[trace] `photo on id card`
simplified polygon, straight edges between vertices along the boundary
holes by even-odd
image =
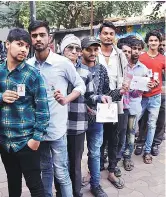
[[[25,84],[17,84],[17,92],[18,96],[25,96]]]

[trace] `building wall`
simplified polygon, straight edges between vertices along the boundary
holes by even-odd
[[[139,38],[140,39],[144,40],[146,33],[152,30],[156,30],[161,32],[164,36],[165,34],[165,23],[163,22],[157,22],[159,23],[147,24],[139,24],[127,26],[117,26],[116,43],[117,41],[117,40],[123,37],[125,37],[129,35],[133,35]],[[57,52],[57,44],[63,39],[65,35],[71,33],[80,38],[81,39],[85,37],[90,35],[90,29],[87,30],[83,29],[78,30],[72,29],[70,30],[60,31],[55,32],[54,38],[55,48],[55,52]],[[94,31],[94,36],[98,38],[99,33],[99,29],[97,28],[95,28]]]
[[[56,53],[57,51],[57,46],[60,41],[66,36],[64,35],[71,34],[69,33],[73,34],[81,39],[89,35],[90,35],[90,30],[79,30],[81,31],[77,31],[69,32],[71,31],[61,32],[56,32],[54,35],[55,50]]]
[[[121,26],[117,27],[117,31],[116,38],[117,40],[121,38],[125,37],[129,35],[133,35],[140,39],[144,40],[146,33],[152,30],[156,30],[161,32],[164,36],[165,34],[165,26],[164,22],[159,22],[161,23],[145,24],[136,25],[128,26]],[[98,37],[99,31],[98,31],[99,29],[96,29],[94,33],[96,37]]]

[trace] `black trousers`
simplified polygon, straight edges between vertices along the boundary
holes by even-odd
[[[156,145],[160,145],[162,143],[163,137],[165,130],[165,95],[162,95],[161,98],[161,103],[158,119],[156,125],[156,129],[154,137],[152,146]],[[139,134],[138,138],[136,142],[137,145],[144,145],[145,143],[146,136],[147,130],[148,111],[145,111],[145,112],[143,116],[139,122]]]
[[[20,197],[22,192],[22,175],[23,173],[26,183],[26,184],[30,191],[32,197],[45,197],[44,190],[42,182],[40,172],[41,174],[40,167],[40,154],[39,150],[35,151],[31,149],[26,145],[24,148],[17,152],[16,153],[11,150],[9,153],[4,149],[0,146],[1,156],[7,175],[8,183],[9,197]]]
[[[121,135],[120,131],[126,130],[126,128],[123,128],[124,124],[124,119],[125,115],[124,114],[120,114],[119,116],[118,114],[118,123],[105,123],[104,126],[103,143],[101,147],[101,160],[100,158],[101,166],[103,161],[104,163],[104,150],[107,142],[108,140],[108,156],[109,162],[108,171],[110,172],[114,172],[117,165],[118,160],[117,159],[117,155],[121,149],[124,143],[124,139],[125,134],[120,136],[120,138],[119,137],[120,133]],[[120,141],[118,140],[120,139]]]
[[[117,154],[117,163],[121,160],[122,156],[122,148],[124,145],[126,141],[126,135],[128,123],[129,114],[129,110],[128,109],[124,109],[124,114],[119,115],[119,121],[118,119],[119,129],[119,140]]]
[[[80,193],[81,189],[82,178],[81,171],[81,163],[82,157],[84,150],[85,132],[84,133],[77,135],[68,135],[67,138],[67,144],[69,160],[69,167],[70,177],[72,182],[73,194],[74,197],[80,197],[83,195]],[[60,185],[57,182],[55,176],[54,178],[54,184],[57,191],[56,196],[58,197],[62,197],[60,189]]]
[[[80,193],[81,189],[82,178],[81,169],[81,164],[82,156],[84,149],[85,131],[84,133],[77,135],[68,135],[67,137],[68,147],[69,165],[70,178],[71,178],[73,190],[73,196],[76,197],[80,197],[83,195]]]

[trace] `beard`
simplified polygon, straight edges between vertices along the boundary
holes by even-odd
[[[102,43],[103,45],[108,46],[112,45],[114,43]]]
[[[19,58],[16,56],[12,56],[12,57],[14,61],[19,63],[23,62],[26,58]]]
[[[40,52],[44,51],[48,46],[48,44],[46,45],[39,43],[36,44],[32,47],[36,50],[34,51]],[[41,44],[42,45],[38,47],[37,44]]]
[[[83,55],[82,58],[83,56],[83,58],[87,63],[96,62],[96,57],[95,60],[91,60],[90,57],[87,57]]]
[[[165,51],[163,50],[165,49],[158,49],[159,53],[161,53],[163,56]]]
[[[131,56],[131,60],[134,61],[138,61],[139,57],[140,56]]]
[[[108,41],[104,42],[101,41],[102,44],[106,46],[114,45],[113,44],[112,42],[106,42]]]

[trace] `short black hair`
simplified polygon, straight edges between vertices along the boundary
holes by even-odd
[[[10,30],[8,35],[7,38],[7,39],[9,42],[18,41],[22,40],[30,45],[31,45],[31,38],[29,33],[25,30],[21,28],[15,28]]]
[[[131,45],[128,43],[120,43],[116,45],[118,46],[117,47],[120,49],[124,48],[123,47],[123,46],[127,46],[131,48]]]
[[[163,34],[162,36],[162,41],[165,41],[166,39],[166,38]]]
[[[136,38],[132,40],[131,39],[130,45],[131,47],[141,45],[141,48],[144,49],[144,45],[143,41]]]
[[[120,49],[123,49],[121,48],[125,45],[131,47],[130,44],[126,38],[120,38],[117,43],[117,47]]]
[[[49,22],[47,21],[36,20],[32,22],[31,22],[28,28],[29,33],[30,33],[40,27],[45,27],[49,35],[50,30],[49,26]]]
[[[108,21],[103,21],[103,23],[101,25],[99,29],[99,33],[101,33],[101,32],[104,27],[108,27],[112,29],[116,32],[116,28],[114,24],[112,22]]]
[[[150,36],[155,36],[159,39],[160,43],[162,40],[162,36],[160,32],[156,30],[151,30],[153,31],[148,32],[145,37],[145,43],[147,44],[149,40]]]

